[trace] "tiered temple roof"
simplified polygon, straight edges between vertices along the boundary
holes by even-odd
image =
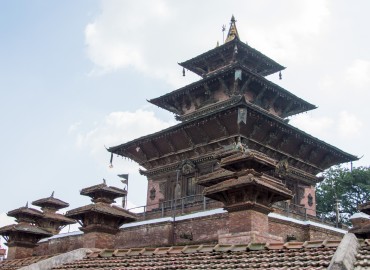
[[[268,113],[259,107],[246,101],[243,96],[234,96],[234,97],[208,108],[194,112],[197,116],[184,122],[163,130],[108,149],[110,152],[133,159],[150,172],[154,171],[160,166],[172,166],[168,162],[168,158],[175,157],[170,161],[175,164],[179,161],[175,154],[180,151],[188,158],[196,158],[207,149],[218,149],[220,144],[226,145],[231,144],[230,137],[241,135],[248,141],[249,147],[279,159],[286,159],[299,170],[316,174],[335,164],[356,160],[357,157],[349,154],[294,127],[275,115]],[[240,107],[248,109],[247,124],[239,130],[237,123],[237,112]]]
[[[207,173],[218,169],[216,153],[234,144],[238,138],[251,150],[257,151],[273,160],[276,164],[278,172],[277,177],[285,181],[294,194],[294,204],[310,204],[307,199],[303,202],[304,196],[314,196],[314,185],[322,179],[317,174],[334,165],[359,159],[358,158],[310,135],[289,124],[287,117],[314,109],[316,106],[296,96],[287,90],[266,79],[265,76],[282,71],[284,67],[240,40],[234,16],[232,17],[226,42],[209,51],[179,64],[184,68],[201,76],[200,80],[156,98],[150,99],[149,102],[175,114],[175,118],[182,122],[164,130],[109,148],[109,152],[132,159],[146,170],[139,170],[153,183],[149,190],[160,190],[160,197],[148,196],[148,203],[173,200],[175,191],[173,185],[174,179],[179,176],[181,191],[181,196],[200,195],[202,190],[201,186],[191,187],[190,179],[195,175]],[[194,165],[193,174],[175,174],[186,160]],[[243,111],[244,124],[240,126],[239,111]]]
[[[115,199],[126,195],[128,191],[114,187],[107,186],[104,179],[103,184],[96,185],[82,189],[80,193],[82,195],[90,197],[94,203],[70,210],[65,215],[76,220],[80,223],[81,227],[80,230],[86,232],[103,231],[109,233],[116,233],[122,224],[136,220],[136,215],[124,209],[114,205],[111,205]]]
[[[6,241],[9,248],[9,258],[13,259],[18,258],[26,257],[32,255],[32,248],[36,246],[38,241],[43,238],[51,236],[53,234],[48,231],[38,226],[38,221],[43,218],[43,213],[35,209],[29,208],[27,202],[27,206],[16,209],[8,212],[7,215],[16,218],[17,224],[8,225],[0,228],[0,235],[3,236]],[[16,249],[24,249],[16,253]]]
[[[42,212],[42,219],[37,220],[37,224],[42,228],[54,234],[58,234],[62,228],[68,225],[76,223],[75,220],[69,218],[63,215],[55,212],[61,209],[68,207],[69,205],[68,203],[54,197],[54,191],[49,197],[40,199],[32,202],[32,204],[41,208]]]
[[[238,32],[236,27],[234,15],[231,20],[231,24],[225,44],[216,47],[216,48],[202,54],[184,62],[180,63],[181,66],[203,77],[204,77],[217,70],[227,65],[228,63],[236,61],[245,64],[254,73],[262,76],[266,76],[281,71],[285,68],[259,51],[240,41]]]
[[[56,198],[54,198],[54,193],[53,191],[52,195],[46,198],[43,198],[32,202],[32,205],[39,206],[42,210],[45,209],[49,209],[55,211],[68,207],[69,205],[68,203]]]

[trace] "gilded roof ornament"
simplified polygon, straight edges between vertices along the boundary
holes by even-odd
[[[239,36],[236,26],[236,21],[234,15],[232,15],[230,23],[230,27],[228,33],[225,43],[226,43],[235,39],[236,38],[240,39],[239,38]]]

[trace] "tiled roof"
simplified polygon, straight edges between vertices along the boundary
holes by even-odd
[[[91,194],[95,192],[104,192],[109,193],[118,197],[127,194],[127,192],[126,190],[110,186],[108,186],[104,183],[103,183],[101,184],[100,184],[85,188],[81,190],[80,194],[89,196]]]
[[[370,239],[368,239],[361,243],[360,248],[356,256],[356,261],[354,265],[355,266],[354,270],[363,270],[370,269]]]
[[[19,214],[35,217],[42,217],[42,212],[36,209],[31,208],[27,207],[21,207],[16,209],[15,209],[8,212],[7,215],[13,217],[17,218]]]
[[[62,222],[68,224],[72,224],[76,223],[76,221],[70,218],[64,216],[64,215],[56,213],[44,213],[44,219],[48,219],[57,221]]]
[[[0,233],[2,234],[6,234],[12,231],[18,231],[30,233],[34,234],[47,236],[51,236],[52,235],[48,232],[36,226],[35,226],[28,224],[21,223],[17,224],[14,224],[6,226],[0,228]]]
[[[326,269],[329,265],[331,259],[340,241],[312,241],[303,243],[302,242],[266,244],[232,245],[215,245],[183,246],[155,248],[135,248],[129,249],[107,250],[91,253],[84,259],[52,268],[61,270],[72,269],[97,269],[101,270],[108,269],[129,269],[133,270],[158,269]]]
[[[135,214],[128,211],[122,208],[116,207],[118,206],[104,204],[100,203],[95,203],[97,204],[91,204],[74,209],[71,210],[66,213],[66,216],[73,218],[77,218],[82,214],[90,212],[96,212],[108,215],[121,217],[126,218],[133,220],[137,219],[136,218]]]
[[[52,205],[55,207],[60,208],[64,208],[69,206],[69,204],[68,203],[56,198],[52,197],[47,197],[49,198],[43,198],[32,202],[32,205],[39,206],[41,207],[45,205]]]
[[[55,255],[48,255],[46,256],[37,256],[20,259],[8,260],[0,261],[0,269],[3,270],[13,270],[21,268],[40,261],[51,257]]]

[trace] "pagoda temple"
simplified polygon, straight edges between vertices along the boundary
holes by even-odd
[[[167,205],[175,198],[190,198],[186,200],[191,204],[198,200],[202,201],[204,195],[210,198],[218,197],[207,190],[203,193],[204,186],[201,182],[202,176],[218,171],[223,171],[224,164],[218,160],[219,153],[238,144],[242,145],[257,157],[263,157],[264,171],[262,178],[268,178],[273,182],[279,179],[291,192],[291,196],[283,186],[284,194],[279,200],[290,198],[290,202],[309,209],[309,214],[315,215],[315,184],[322,180],[315,175],[334,165],[359,159],[288,124],[290,116],[317,108],[316,107],[265,78],[265,76],[280,72],[286,68],[240,40],[234,16],[232,18],[225,43],[180,64],[185,69],[201,76],[200,80],[164,95],[150,100],[149,102],[173,113],[180,123],[164,130],[109,148],[109,152],[132,159],[146,170],[139,171],[148,178],[147,210],[154,210]],[[252,166],[249,168],[239,162],[235,165],[247,170],[260,166],[260,162],[246,162]],[[261,171],[257,170],[251,175],[258,178]]]
[[[54,197],[54,191],[49,197],[40,199],[32,202],[33,205],[41,207],[41,211],[28,207],[28,202],[25,207],[21,207],[8,212],[7,215],[16,219],[17,224],[10,225],[0,228],[0,234],[6,239],[9,249],[8,258],[21,258],[29,256],[32,256],[34,248],[38,245],[39,240],[54,235],[59,234],[60,230],[67,225],[76,223],[75,220],[66,217],[62,214],[57,213],[58,210],[69,206],[69,204],[61,200]]]
[[[16,219],[17,224],[8,225],[0,228],[0,235],[2,235],[7,242],[7,246],[9,247],[8,254],[8,259],[15,259],[29,257],[33,255],[33,250],[37,245],[38,241],[43,238],[52,236],[52,233],[45,230],[36,225],[38,220],[42,219],[43,215],[41,211],[28,207],[28,202],[27,205],[8,212],[7,215]]]
[[[116,198],[127,196],[127,191],[125,190],[110,186],[107,186],[105,180],[102,184],[96,185],[82,189],[80,193],[82,195],[90,197],[93,203],[88,205],[70,210],[66,213],[67,217],[77,220],[81,226],[80,230],[84,232],[84,247],[91,248],[114,247],[114,237],[119,231],[120,226],[125,223],[137,220],[134,214],[118,206],[112,205],[115,201]]]
[[[68,225],[76,223],[75,220],[68,218],[61,214],[57,213],[58,210],[65,208],[69,206],[69,204],[61,200],[54,197],[54,191],[49,197],[40,199],[33,202],[32,201],[32,205],[40,207],[43,213],[43,218],[37,221],[38,225],[45,230],[48,231],[54,235],[60,233],[61,229]]]

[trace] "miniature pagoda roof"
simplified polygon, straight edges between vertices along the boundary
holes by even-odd
[[[52,236],[52,234],[36,226],[34,226],[29,224],[22,223],[18,224],[14,224],[6,226],[0,228],[0,234],[2,235],[6,235],[12,232],[23,232],[29,234],[39,235],[47,237],[50,236]]]
[[[234,150],[234,154],[233,154],[221,159],[220,166],[225,169],[232,171],[237,171],[244,167],[251,167],[251,163],[253,163],[255,168],[255,166],[259,167],[259,171],[270,170],[276,168],[276,161],[260,152],[249,149],[245,151]]]
[[[128,193],[127,192],[126,190],[110,186],[107,186],[106,183],[101,183],[103,184],[100,184],[85,188],[81,190],[80,194],[83,195],[87,196],[92,197],[96,196],[96,194],[100,193],[102,197],[105,195],[113,196],[116,198],[124,196]]]
[[[117,217],[120,217],[130,221],[132,221],[136,220],[136,215],[122,208],[112,205],[101,204],[97,203],[98,204],[91,204],[67,211],[66,216],[77,219],[87,213],[89,213],[94,212]]]
[[[48,207],[58,209],[60,209],[68,207],[69,205],[68,203],[56,198],[54,198],[54,191],[50,197],[40,199],[32,202],[32,206],[33,205],[41,207]]]
[[[216,104],[195,112],[196,116],[176,125],[152,134],[144,136],[129,142],[116,146],[107,148],[108,152],[127,157],[141,164],[144,168],[148,169],[146,161],[159,156],[167,155],[173,151],[170,146],[168,152],[159,152],[161,149],[155,146],[159,140],[163,144],[169,144],[175,140],[170,138],[176,134],[183,133],[184,141],[184,146],[180,149],[188,149],[195,146],[190,143],[197,138],[191,136],[191,140],[185,140],[188,137],[193,135],[185,130],[199,125],[199,123],[205,124],[209,119],[213,118],[217,115],[230,115],[234,115],[226,112],[234,111],[241,107],[246,107],[249,115],[261,119],[278,129],[282,130],[283,134],[287,134],[296,141],[295,145],[308,143],[314,146],[321,156],[329,154],[333,156],[332,159],[324,164],[318,159],[310,161],[307,165],[315,167],[315,174],[335,164],[357,160],[359,158],[347,153],[321,140],[320,140],[289,124],[281,118],[274,115],[259,107],[245,100],[244,96],[236,96],[228,100]],[[222,122],[225,124],[236,125],[236,115],[235,122],[231,123],[229,118]],[[295,155],[297,151],[292,149],[291,152],[285,153],[290,157]],[[222,133],[222,129],[218,128],[212,131]],[[241,133],[235,133],[232,135],[237,135]],[[154,154],[149,156],[149,152]]]
[[[60,222],[64,224],[72,224],[76,223],[75,220],[72,219],[65,216],[61,214],[53,213],[52,213],[47,212],[43,214],[43,219],[46,219]]]
[[[227,61],[237,60],[243,62],[248,65],[248,67],[256,73],[262,76],[266,76],[280,71],[286,68],[260,52],[259,51],[240,41],[238,32],[236,27],[234,15],[231,20],[231,24],[227,38],[224,44],[217,47],[191,59],[178,64],[185,68],[203,77],[209,72],[210,63],[216,63],[213,68],[216,69],[222,65]],[[235,58],[235,50],[237,53],[237,57]]]
[[[36,209],[30,208],[26,206],[27,207],[22,207],[12,210],[7,213],[8,216],[13,217],[17,219],[20,217],[37,218],[41,218],[43,215],[44,214],[40,211]]]
[[[292,192],[281,183],[274,178],[265,174],[256,172],[252,169],[248,169],[243,174],[237,178],[232,178],[215,184],[211,186],[206,187],[203,192],[204,195],[210,198],[218,200],[216,194],[219,193],[240,189],[240,188],[250,186],[256,186],[260,190],[273,191],[275,201],[290,199],[292,196]]]
[[[196,91],[204,91],[204,83],[210,83],[217,80],[221,76],[225,76],[232,73],[237,69],[241,69],[244,74],[253,81],[255,81],[266,87],[266,95],[270,92],[275,95],[278,94],[281,99],[285,100],[287,110],[282,117],[286,117],[311,110],[316,109],[316,106],[296,96],[287,90],[272,82],[266,79],[262,76],[248,69],[245,65],[238,63],[231,63],[213,72],[209,73],[204,79],[195,82],[156,98],[147,101],[153,104],[181,116],[177,119],[182,121],[190,116],[187,115],[181,115],[176,107],[171,104],[172,100]],[[195,114],[199,109],[190,114]],[[213,104],[219,104],[217,102]]]

